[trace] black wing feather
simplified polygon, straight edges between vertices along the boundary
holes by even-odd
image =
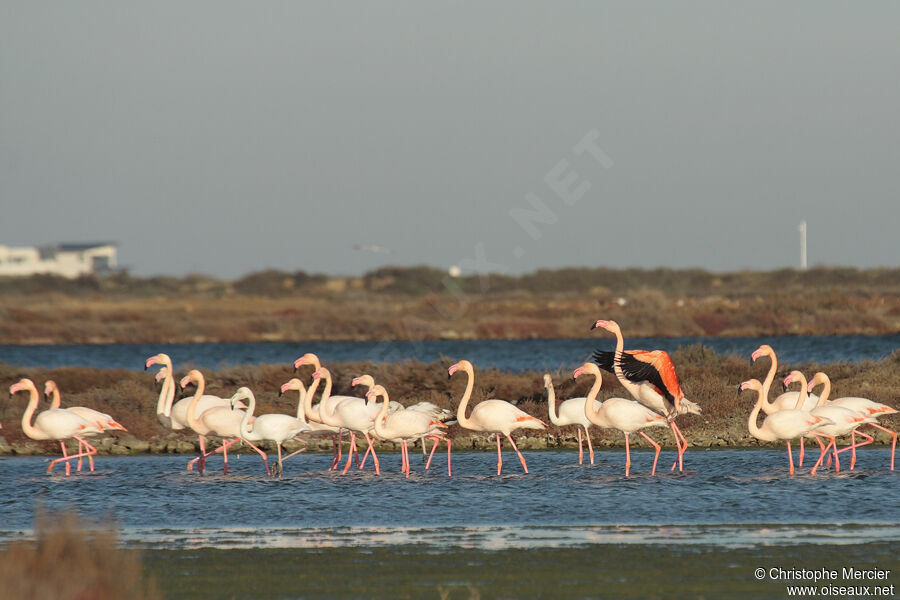
[[[669,392],[663,381],[661,374],[652,364],[642,361],[627,353],[623,353],[618,359],[619,366],[627,379],[636,383],[647,382],[656,387],[659,392],[670,402],[674,404],[675,400],[673,395]]]
[[[592,356],[593,361],[602,369],[611,373],[614,373],[614,367],[615,351],[606,351],[596,350]]]

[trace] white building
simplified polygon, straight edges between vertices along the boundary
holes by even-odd
[[[29,276],[37,274],[51,274],[73,279],[86,274],[107,274],[117,269],[117,249],[114,243],[95,243],[93,244],[63,244],[45,247],[10,247],[0,244],[0,276]]]

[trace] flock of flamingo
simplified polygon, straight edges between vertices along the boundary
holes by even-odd
[[[331,395],[332,375],[315,354],[305,354],[293,362],[295,371],[308,364],[314,368],[308,388],[296,377],[282,385],[280,392],[299,391],[296,415],[274,414],[255,415],[256,401],[252,390],[242,386],[230,399],[206,394],[203,373],[192,369],[179,382],[182,389],[194,385],[194,395],[175,402],[176,389],[172,360],[164,353],[146,359],[145,369],[158,364],[157,382],[162,382],[157,408],[158,422],[173,430],[193,430],[199,437],[200,455],[188,463],[187,469],[203,472],[208,458],[220,452],[224,457],[223,473],[228,474],[228,448],[241,441],[260,454],[267,475],[282,476],[284,462],[306,448],[284,455],[282,446],[285,441],[323,437],[332,439],[333,453],[332,471],[340,467],[343,437],[349,435],[348,457],[341,473],[346,474],[354,460],[358,469],[363,469],[370,453],[376,474],[382,472],[374,446],[376,440],[401,443],[401,472],[408,478],[411,471],[408,442],[420,440],[425,454],[425,439],[434,442],[425,466],[428,470],[440,441],[447,443],[447,474],[451,477],[451,440],[446,434],[448,423],[457,422],[462,428],[496,435],[498,476],[502,469],[501,434],[508,440],[527,474],[527,462],[510,435],[515,429],[545,429],[546,423],[504,400],[483,400],[466,415],[474,384],[474,366],[464,359],[449,367],[448,377],[462,370],[467,376],[466,387],[455,414],[426,401],[408,406],[390,400],[387,390],[368,375],[357,376],[351,384],[368,388],[363,397]],[[622,431],[626,444],[625,475],[630,475],[630,435],[637,432],[655,448],[651,475],[655,475],[661,447],[643,429],[666,426],[672,430],[677,454],[671,468],[683,471],[684,453],[689,444],[674,420],[682,414],[701,414],[701,407],[684,397],[671,357],[664,351],[625,350],[622,332],[615,321],[597,320],[590,329],[603,328],[616,336],[616,350],[594,352],[593,361],[574,370],[574,378],[589,375],[595,378],[587,396],[565,400],[557,406],[552,380],[545,374],[550,422],[558,426],[576,425],[579,444],[579,465],[584,461],[582,429],[588,445],[590,464],[594,463],[590,426]],[[771,347],[763,345],[752,354],[753,361],[767,355],[772,362],[764,383],[754,379],[740,383],[739,390],[753,389],[759,395],[747,422],[750,433],[761,441],[787,443],[790,475],[795,474],[791,440],[800,439],[799,467],[803,462],[805,437],[817,441],[821,452],[810,472],[813,476],[826,458],[840,471],[839,454],[851,450],[850,470],[855,467],[857,448],[872,443],[874,438],[858,429],[866,425],[886,431],[892,436],[891,471],[898,434],[876,423],[879,417],[898,412],[889,406],[856,396],[828,400],[831,384],[826,374],[817,372],[808,383],[803,374],[794,370],[783,380],[785,387],[799,381],[800,390],[783,393],[770,403],[769,389],[776,376],[777,359]],[[51,461],[46,472],[63,462],[67,477],[75,460],[79,472],[86,457],[93,472],[93,457],[98,451],[86,439],[126,428],[109,415],[86,407],[60,408],[60,392],[54,381],[46,381],[44,395],[52,400],[50,408],[34,416],[39,403],[39,392],[32,381],[24,378],[10,387],[10,396],[25,390],[31,395],[22,419],[23,432],[32,439],[59,441],[63,456]],[[612,372],[634,400],[613,397],[601,402],[597,398],[602,384],[601,369]],[[279,461],[270,468],[267,454],[256,444],[263,441],[275,443]],[[224,443],[209,452],[206,447],[206,436],[220,437]],[[356,441],[358,434],[368,442],[361,462]],[[79,451],[68,454],[65,441],[76,439]],[[850,435],[850,444],[838,450],[838,437]],[[323,379],[324,387],[318,404],[311,403]],[[761,426],[757,424],[760,410],[767,414]],[[822,384],[821,396],[809,393]]]

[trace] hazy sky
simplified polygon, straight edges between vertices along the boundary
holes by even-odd
[[[229,278],[264,268],[355,274],[383,264],[460,265],[518,272],[569,265],[705,267],[709,269],[768,268],[798,265],[798,221],[808,219],[810,265],[897,266],[900,216],[900,3],[671,2],[222,2],[42,2],[0,0],[0,245],[109,240],[120,243],[120,262],[139,275],[200,272]],[[354,250],[357,243],[389,247],[391,255]],[[586,136],[602,150],[576,152]]]

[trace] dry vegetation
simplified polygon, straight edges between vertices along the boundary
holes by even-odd
[[[99,445],[101,451],[122,453],[141,452],[195,452],[194,436],[170,432],[157,423],[155,410],[158,393],[151,373],[83,368],[44,369],[11,367],[0,363],[0,382],[7,386],[26,376],[41,384],[47,379],[55,379],[63,393],[63,406],[84,405],[112,414],[129,428],[129,434],[120,435],[115,446],[112,438]],[[758,444],[747,432],[746,419],[756,398],[751,392],[737,393],[738,383],[752,377],[763,379],[769,366],[765,359],[754,365],[743,359],[719,355],[700,345],[681,349],[673,354],[686,395],[703,406],[703,416],[687,415],[679,419],[683,430],[694,446],[754,446]],[[349,386],[352,378],[367,371],[388,388],[392,399],[407,403],[424,400],[455,410],[465,385],[464,377],[447,378],[448,361],[427,364],[413,361],[393,364],[339,363],[329,365],[335,377],[335,394],[359,394]],[[781,365],[784,374],[795,367],[810,375],[821,369],[831,376],[833,384],[832,397],[859,395],[898,407],[896,391],[900,385],[900,354],[880,361],[855,364],[814,365]],[[227,397],[243,384],[254,390],[259,402],[258,413],[272,412],[293,413],[296,409],[297,395],[294,391],[281,398],[277,396],[280,386],[294,375],[289,365],[238,366],[207,373],[208,393]],[[472,405],[491,396],[510,400],[526,411],[547,421],[547,407],[541,372],[513,374],[491,369],[477,369]],[[12,401],[0,403],[0,419],[8,446],[0,445],[0,452],[21,454],[56,453],[59,447],[51,443],[27,441],[18,425],[27,401],[23,394]],[[551,425],[545,433],[528,431],[517,434],[526,448],[570,446],[576,435],[571,427],[561,430]],[[568,371],[552,372],[558,399],[585,395],[590,382],[574,381]],[[490,447],[490,439],[453,426],[450,431],[457,448]],[[599,445],[622,445],[620,434],[594,429],[594,438]],[[612,376],[606,375],[600,399],[625,393]],[[887,427],[900,428],[900,419],[896,415],[882,420]],[[660,429],[656,437],[667,441],[671,435]],[[312,369],[306,366],[300,375],[308,381]],[[176,365],[180,375],[187,369]],[[880,434],[877,439],[884,441],[887,434]]]
[[[153,581],[144,576],[139,551],[118,547],[116,532],[108,527],[82,521],[72,512],[49,516],[39,511],[35,523],[36,540],[14,542],[0,550],[0,578],[3,598],[39,600],[150,600],[161,598]]]
[[[900,269],[852,269],[830,268],[760,272],[710,273],[702,270],[568,269],[538,272],[518,277],[503,276],[450,278],[441,270],[422,268],[385,268],[351,279],[275,271],[255,273],[233,282],[201,277],[137,279],[124,274],[104,279],[87,277],[72,281],[43,275],[24,279],[0,278],[0,344],[314,340],[585,337],[588,323],[599,315],[628,324],[628,336],[710,336],[808,334],[900,333]]]

